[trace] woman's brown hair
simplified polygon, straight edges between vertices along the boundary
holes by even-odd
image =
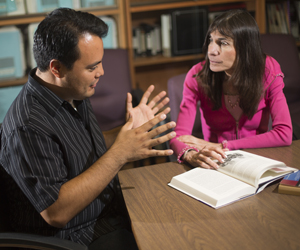
[[[221,108],[222,84],[226,76],[225,72],[214,72],[210,70],[208,56],[207,54],[210,41],[210,34],[217,30],[223,36],[232,38],[234,43],[234,47],[236,51],[236,58],[233,66],[234,70],[229,80],[237,90],[240,97],[240,101],[239,104],[244,113],[251,119],[256,112],[263,90],[263,78],[265,67],[265,55],[262,50],[261,46],[259,30],[255,20],[247,11],[241,10],[230,10],[217,17],[210,26],[207,33],[203,47],[203,51],[206,56],[206,62],[202,70],[197,75],[197,79],[201,88],[203,88],[208,97],[212,102],[214,111]]]

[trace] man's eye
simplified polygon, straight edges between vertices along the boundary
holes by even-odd
[[[98,66],[95,66],[89,69],[92,71],[94,71],[97,67]]]

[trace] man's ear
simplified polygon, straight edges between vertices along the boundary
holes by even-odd
[[[53,75],[58,78],[62,78],[64,74],[64,67],[61,62],[55,59],[52,59],[50,62],[50,70]]]

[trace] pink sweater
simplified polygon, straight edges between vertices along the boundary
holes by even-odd
[[[200,99],[200,109],[202,129],[204,139],[211,142],[220,143],[224,140],[229,140],[227,145],[230,150],[248,148],[257,148],[270,147],[287,146],[291,144],[292,140],[292,128],[290,115],[286,100],[283,91],[284,84],[283,79],[284,76],[277,61],[271,57],[267,56],[266,63],[264,81],[265,96],[260,102],[256,113],[250,121],[244,113],[237,122],[226,108],[224,101],[224,96],[222,96],[222,107],[218,110],[212,110],[209,101],[201,89],[199,89],[197,81],[193,76],[201,70],[204,62],[194,65],[188,73],[184,82],[183,97],[180,107],[177,123],[175,130],[177,134],[175,138],[170,141],[170,145],[179,159],[185,151],[190,148],[185,144],[175,139],[182,135],[191,135],[196,114],[197,103]],[[270,114],[272,119],[272,130],[268,131],[268,125]]]

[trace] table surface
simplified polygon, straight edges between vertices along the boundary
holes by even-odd
[[[132,225],[133,230],[139,249],[143,250],[176,249],[184,250],[191,249],[276,249],[300,249],[300,196],[286,195],[277,193],[278,182],[272,184],[258,194],[218,209],[212,208],[168,186],[172,177],[190,169],[188,166],[172,162],[120,171],[119,176],[122,190]],[[282,161],[291,167],[300,168],[300,140],[293,142],[291,146],[285,147],[258,149],[249,149],[245,151]]]

